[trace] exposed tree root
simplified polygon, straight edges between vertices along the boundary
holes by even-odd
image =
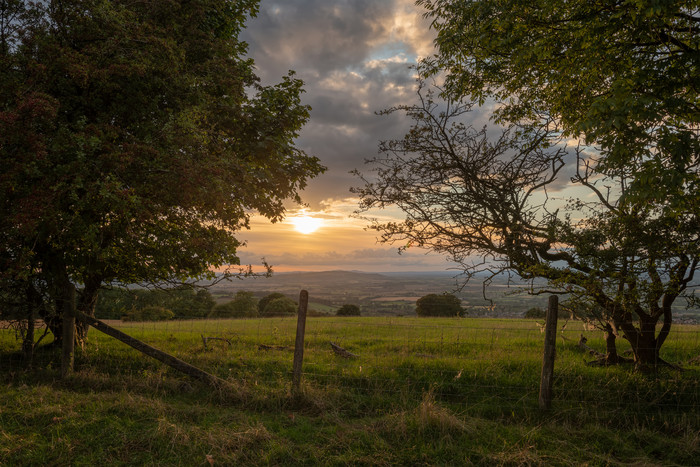
[[[634,364],[634,360],[618,356],[615,358],[608,358],[611,357],[606,355],[602,355],[595,360],[585,363],[589,366],[608,366],[628,364]]]
[[[596,359],[586,363],[590,366],[608,366],[624,364],[633,364],[635,360],[622,357],[618,355],[608,355],[600,352],[592,348],[586,344],[587,340],[585,336],[581,335],[580,339],[577,345],[580,349],[589,354],[596,357]]]

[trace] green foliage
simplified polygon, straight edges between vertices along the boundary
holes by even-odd
[[[269,303],[275,299],[284,298],[285,296],[284,294],[276,292],[274,292],[260,299],[258,303],[258,311],[262,314]]]
[[[546,317],[546,311],[539,307],[532,307],[525,312],[524,317],[524,318],[533,319],[542,319]]]
[[[139,309],[133,309],[125,314],[121,317],[122,321],[163,321],[172,319],[175,315],[172,311],[162,307],[149,305]]]
[[[286,296],[281,298],[276,298],[271,301],[265,306],[264,310],[260,315],[266,317],[281,316],[291,316],[297,314],[298,306],[296,302]]]
[[[247,18],[256,13],[258,1],[197,0],[164,2],[86,1],[71,0],[59,2],[1,2],[0,23],[0,139],[1,191],[0,287],[37,288],[47,283],[45,302],[65,303],[79,284],[78,310],[92,315],[98,288],[109,283],[180,283],[190,278],[214,277],[214,269],[234,265],[231,274],[246,273],[235,268],[239,243],[234,234],[247,226],[254,211],[275,221],[283,217],[285,199],[300,201],[299,193],[309,179],[324,170],[317,159],[296,148],[294,141],[309,116],[309,108],[301,103],[302,82],[291,72],[277,84],[263,86],[255,74],[254,62],[246,57],[247,44],[238,38]]]
[[[361,312],[360,308],[356,305],[352,304],[344,304],[337,310],[336,315],[339,316],[360,316]]]
[[[440,316],[453,317],[461,317],[465,315],[465,312],[461,305],[461,301],[454,294],[444,293],[439,295],[435,294],[429,294],[424,296],[417,300],[416,305],[416,315],[423,317],[436,317]]]
[[[254,317],[258,316],[258,302],[253,293],[245,291],[238,291],[235,296],[234,299],[224,304],[216,305],[210,313],[208,317],[217,318],[241,318]]]
[[[149,306],[157,306],[169,309],[174,313],[174,317],[178,319],[200,318],[207,317],[216,303],[207,289],[200,289],[196,291],[191,288],[181,288],[148,290],[144,289],[135,289],[129,290],[114,288],[100,290],[95,308],[95,316],[99,319],[117,319],[122,316],[125,310],[139,309]]]
[[[496,111],[499,118],[510,122],[536,118],[544,113],[555,117],[565,133],[574,136],[583,135],[588,142],[598,145],[606,155],[605,170],[622,170],[633,161],[649,160],[647,167],[636,167],[629,189],[645,196],[665,196],[685,181],[697,180],[697,175],[685,170],[696,159],[700,146],[697,134],[698,113],[697,58],[700,48],[696,0],[664,2],[627,0],[618,2],[610,0],[597,1],[577,0],[566,2],[542,0],[526,5],[517,0],[501,1],[419,0],[428,10],[438,32],[437,42],[439,54],[431,66],[448,71],[448,88],[453,94],[467,95],[480,101],[491,98],[505,104]]]

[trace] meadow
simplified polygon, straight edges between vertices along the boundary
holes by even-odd
[[[230,382],[218,390],[183,375],[92,329],[88,344],[76,354],[76,374],[60,380],[59,349],[39,348],[31,369],[25,369],[12,329],[0,330],[0,465],[315,465],[695,465],[700,457],[700,326],[675,326],[661,353],[666,360],[682,364],[684,371],[664,367],[653,374],[640,374],[627,367],[596,367],[585,364],[593,358],[576,346],[581,334],[588,336],[588,345],[603,351],[602,333],[584,330],[580,322],[569,322],[558,335],[552,410],[544,413],[537,404],[544,337],[534,320],[364,317],[354,318],[308,318],[301,392],[291,393],[291,372],[296,323],[295,318],[182,321],[151,323],[112,323],[123,331]],[[332,352],[331,341],[358,357],[345,359]],[[619,352],[628,349],[620,339]]]

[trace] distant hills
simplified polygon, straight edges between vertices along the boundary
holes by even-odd
[[[225,301],[232,298],[238,290],[253,291],[259,298],[274,291],[296,298],[301,290],[308,290],[311,301],[324,311],[331,311],[347,303],[355,304],[361,307],[363,314],[378,315],[412,315],[415,311],[415,301],[422,296],[431,293],[455,293],[469,310],[471,315],[522,316],[527,309],[533,306],[544,306],[547,298],[524,295],[504,295],[504,291],[512,293],[518,289],[507,287],[507,279],[495,279],[489,287],[488,298],[493,299],[495,304],[484,299],[482,281],[474,278],[469,284],[463,284],[455,271],[382,273],[372,273],[356,271],[332,270],[333,271],[276,273],[268,278],[250,278],[217,284],[211,290],[217,301]]]

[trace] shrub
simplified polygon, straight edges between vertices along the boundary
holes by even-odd
[[[524,317],[524,318],[535,319],[542,319],[546,317],[546,311],[539,307],[532,307],[525,312]]]
[[[285,295],[277,292],[274,292],[262,298],[258,303],[258,310],[260,314],[263,314],[265,309],[270,302],[276,299],[283,298],[285,298]]]
[[[121,317],[122,321],[163,321],[172,319],[174,316],[173,312],[163,307],[157,306],[147,306],[140,309],[133,309]]]
[[[234,299],[224,304],[215,306],[208,316],[211,318],[237,318],[254,317],[258,316],[258,302],[252,292],[240,291],[235,294]]]
[[[461,301],[454,294],[444,293],[439,295],[435,294],[429,294],[424,296],[417,300],[416,305],[416,313],[420,316],[426,317],[433,316],[453,317],[460,316],[464,316],[465,312],[461,305]]]
[[[289,316],[297,314],[297,304],[292,300],[286,297],[280,297],[282,298],[277,298],[269,302],[265,308],[262,314],[264,316]]]
[[[339,316],[360,316],[361,314],[360,308],[356,305],[352,304],[344,304],[337,310],[336,315]]]

